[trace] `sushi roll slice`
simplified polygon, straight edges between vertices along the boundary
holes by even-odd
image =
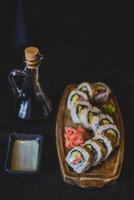
[[[81,173],[86,171],[90,168],[91,164],[90,158],[91,158],[89,153],[84,148],[80,147],[76,146],[78,147],[75,147],[69,151],[66,157],[66,161],[69,166],[76,172],[80,174]]]
[[[111,117],[108,115],[102,114],[101,116],[100,114],[99,125],[100,126],[110,124],[114,124],[114,122],[112,118],[113,117]]]
[[[88,101],[88,96],[84,93],[78,90],[74,90],[69,94],[67,102],[67,108],[69,109],[73,108],[71,107],[74,106],[77,102],[78,101]]]
[[[78,90],[83,92],[88,95],[88,98],[91,99],[93,95],[93,91],[89,83],[87,82],[81,82],[83,83],[79,84],[77,88]]]
[[[107,137],[112,143],[113,148],[115,145],[115,147],[119,145],[120,141],[120,133],[117,127],[115,126],[117,125],[107,124],[109,125],[104,125],[99,127],[96,132],[96,135],[100,135],[100,134]]]
[[[90,144],[85,144],[81,146],[90,154],[90,166],[94,166],[93,165],[97,158],[97,153],[93,146]]]
[[[101,102],[105,103],[109,98],[110,92],[111,92],[109,87],[105,84],[100,82],[96,82],[98,83],[95,83],[93,89],[94,87],[94,98],[97,102]]]
[[[96,126],[94,126],[94,130],[93,130],[95,134],[96,132],[96,131],[99,127],[103,125],[114,124],[114,122],[112,118],[113,117],[108,116],[110,115],[101,114],[98,120],[97,122],[96,120]]]
[[[94,166],[95,166],[101,163],[103,155],[102,153],[101,146],[94,140],[93,140],[89,139],[91,140],[87,140],[82,146],[89,148],[93,148],[94,149],[94,153],[95,159],[93,164],[91,165]]]
[[[79,118],[84,127],[90,130],[94,131],[94,128],[95,130],[98,123],[100,114],[101,114],[101,110],[96,107],[90,107],[87,109],[85,109],[80,113]]]
[[[96,138],[97,139],[93,138],[92,141],[94,141],[100,148],[100,152],[101,150],[102,157],[100,161],[101,162],[105,159],[107,152],[107,148],[105,144],[100,140]],[[99,162],[99,164],[100,164],[100,163]]]
[[[89,102],[83,101],[80,101],[76,102],[75,106],[74,107],[73,105],[70,111],[71,113],[71,117],[74,123],[80,123],[80,121],[79,116],[83,109],[88,109],[86,108],[91,107],[91,103],[90,105]]]
[[[107,150],[106,149],[106,154],[103,158],[102,160],[105,161],[110,155],[113,150],[112,143],[106,136],[102,135],[98,135],[94,137],[94,140],[99,140],[103,145],[104,146],[105,146]]]
[[[83,109],[80,113],[79,115],[79,119],[80,121],[84,127],[84,128],[88,129],[89,125],[88,127],[87,118],[88,109]]]

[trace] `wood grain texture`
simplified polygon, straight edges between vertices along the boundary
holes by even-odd
[[[78,174],[74,172],[70,169],[65,161],[65,158],[67,153],[67,149],[65,148],[64,141],[64,128],[67,126],[77,127],[78,125],[79,124],[74,124],[71,119],[69,110],[66,108],[66,104],[67,98],[69,94],[77,85],[68,85],[65,90],[59,106],[57,117],[56,128],[56,142],[59,161],[61,171],[63,178],[64,181],[69,184],[79,186],[83,188],[94,187],[102,187],[106,184],[116,182],[119,177],[121,172],[123,161],[124,153],[125,139],[124,134],[124,130],[122,118],[119,106],[115,96],[114,97],[113,92],[110,97],[109,102],[113,102],[115,105],[117,111],[114,118],[115,123],[117,126],[120,132],[121,136],[120,146],[116,149],[112,153],[108,159],[100,165],[97,166],[92,168],[88,171],[84,173],[80,174]]]

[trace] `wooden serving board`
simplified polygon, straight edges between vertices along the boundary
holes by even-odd
[[[70,116],[70,112],[67,108],[66,106],[67,98],[69,94],[77,85],[68,85],[65,90],[60,103],[57,117],[56,128],[56,142],[59,161],[61,171],[64,181],[69,184],[79,186],[83,188],[92,187],[102,187],[107,184],[115,182],[119,178],[123,162],[124,152],[124,147],[125,141],[124,134],[124,130],[122,118],[118,103],[113,93],[110,96],[109,102],[114,103],[114,104],[116,108],[116,113],[114,117],[114,121],[118,128],[120,132],[121,137],[120,146],[113,152],[112,153],[108,159],[100,165],[97,166],[84,173],[80,174],[78,174],[74,172],[70,169],[65,161],[65,158],[67,154],[67,149],[65,148],[64,139],[64,130],[66,126],[78,127],[77,126],[79,125],[73,123]]]

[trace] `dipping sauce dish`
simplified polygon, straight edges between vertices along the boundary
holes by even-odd
[[[9,140],[7,153],[5,165],[5,170],[8,172],[16,174],[33,174],[38,172],[40,167],[40,161],[43,144],[43,137],[42,135],[34,134],[25,134],[17,133],[13,133],[9,136]]]

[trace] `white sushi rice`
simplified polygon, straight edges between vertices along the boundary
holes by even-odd
[[[77,101],[76,102],[72,102],[71,100],[72,96],[76,94],[81,97],[83,101],[88,101],[88,96],[84,93],[78,90],[74,90],[71,92],[70,93],[68,97],[67,104],[67,108],[70,110],[72,107],[73,106],[75,105]]]
[[[77,113],[77,108],[79,105],[82,106],[86,106],[87,108],[92,106],[91,105],[89,102],[83,101],[78,101],[75,105],[71,107],[70,111],[71,117],[74,123],[80,123],[79,115]],[[84,109],[86,109],[85,107]]]
[[[89,154],[84,148],[80,147],[76,146],[78,147],[75,147],[69,151],[67,155],[65,161],[66,159],[67,164],[76,172],[80,174],[80,173],[84,172],[90,168],[90,156]],[[83,161],[76,165],[74,165],[72,161],[74,160],[71,158],[71,155],[73,151],[79,151],[82,155],[84,159],[83,160]]]
[[[99,139],[103,140],[104,144],[105,143],[107,150],[107,151],[106,155],[103,159],[104,162],[110,155],[113,149],[112,146],[111,141],[106,137],[102,135],[98,135],[93,138],[94,140]]]
[[[102,155],[100,147],[97,143],[96,144],[94,140],[93,142],[90,138],[90,140],[88,140],[81,146],[84,146],[90,144],[92,147],[93,145],[93,147],[95,150],[97,154],[96,160],[94,162],[92,166],[95,166],[101,163],[102,159]]]
[[[86,88],[89,98],[92,98],[93,94],[93,91],[89,83],[87,82],[82,82],[82,83],[78,85],[77,89],[80,90],[84,87],[86,87]]]
[[[109,96],[109,95],[111,92],[110,88],[105,84],[101,82],[98,82],[93,85],[98,85],[102,86],[107,90],[105,92],[101,92],[96,95],[95,95],[94,99],[97,101],[107,102],[106,101],[108,100]]]

